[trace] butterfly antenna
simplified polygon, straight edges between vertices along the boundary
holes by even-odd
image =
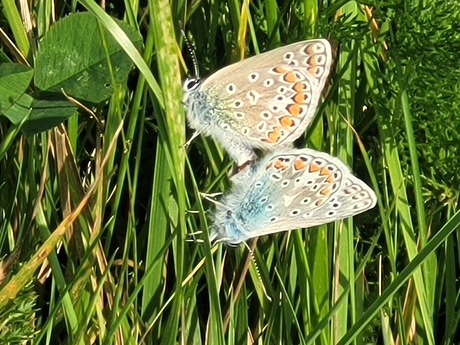
[[[196,80],[200,80],[198,62],[196,56],[196,47],[187,37],[185,32],[182,28],[181,31],[190,57],[192,60],[194,73],[194,77]]]
[[[259,280],[261,284],[262,289],[264,294],[269,301],[272,301],[272,299],[268,294],[265,288],[265,286],[262,280],[259,268],[255,257],[254,252],[249,246],[246,242],[243,242],[248,250],[250,256],[254,265],[255,270]]]

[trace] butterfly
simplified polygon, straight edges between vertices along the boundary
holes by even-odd
[[[197,78],[188,78],[184,84],[184,101],[190,126],[204,135],[213,137],[224,147],[239,166],[256,159],[255,149],[271,151],[288,146],[304,132],[311,121],[318,105],[322,91],[329,74],[332,59],[330,43],[323,38],[299,42],[272,50],[225,67],[204,80]]]
[[[231,192],[217,206],[210,237],[211,241],[224,242],[230,245],[236,245],[251,238],[299,228],[306,228],[328,223],[358,214],[374,207],[377,200],[375,193],[362,181],[351,174],[350,170],[338,159],[328,154],[305,148],[270,153],[259,162],[250,166],[235,179]]]

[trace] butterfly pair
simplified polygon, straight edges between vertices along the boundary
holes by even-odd
[[[211,237],[215,240],[237,244],[250,238],[277,232],[327,223],[360,213],[374,206],[377,201],[374,192],[360,180],[353,176],[344,164],[330,155],[309,149],[285,149],[303,133],[313,118],[329,73],[332,60],[331,48],[328,40],[317,39],[295,43],[255,56],[221,69],[205,80],[189,79],[184,83],[184,99],[190,126],[202,134],[211,136],[222,144],[239,166],[256,159],[255,148],[271,152],[260,162],[250,166],[234,180],[233,190],[217,209]]]

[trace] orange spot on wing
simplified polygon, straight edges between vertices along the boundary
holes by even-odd
[[[315,206],[321,206],[324,202],[324,200],[320,199],[315,202]]]
[[[302,92],[306,90],[308,90],[308,85],[304,82],[296,82],[293,87],[291,88],[297,92]]]
[[[312,45],[309,45],[305,47],[304,50],[303,50],[306,55],[312,55],[316,52],[315,51]]]
[[[287,166],[282,160],[278,159],[275,163],[275,165],[274,165],[276,169],[281,170],[286,170],[287,168]]]
[[[296,95],[292,97],[293,101],[298,104],[303,104],[308,103],[309,97],[310,95],[307,93],[297,93]]]
[[[287,105],[286,109],[289,113],[291,115],[295,117],[298,117],[304,113],[304,108],[301,106],[297,104],[292,104],[288,106]]]
[[[335,178],[333,174],[331,174],[326,180],[326,182],[331,183],[333,183],[335,180]]]
[[[319,67],[311,66],[313,67],[308,68],[309,73],[314,76],[320,76],[323,72],[323,68]]]
[[[320,176],[329,175],[331,173],[330,170],[324,167],[324,168],[321,169]]]
[[[285,73],[283,77],[283,80],[289,83],[293,83],[297,81],[298,79],[295,73],[295,72],[290,71],[290,72]]]
[[[321,168],[320,166],[314,163],[311,163],[310,166],[310,172],[316,172],[320,170]]]
[[[312,66],[315,66],[320,65],[320,64],[318,59],[319,55],[313,55],[309,57],[307,63]]]
[[[306,161],[305,159],[299,158],[294,163],[294,169],[300,171],[298,170],[303,170],[307,166]]]
[[[281,66],[276,66],[271,70],[274,72],[280,74],[286,73],[288,70]]]
[[[327,187],[322,190],[321,191],[320,193],[325,196],[327,196],[331,194],[332,190],[330,186]]]
[[[280,119],[280,122],[283,128],[288,129],[295,126],[296,124],[294,120],[292,120],[289,116],[285,116]]]
[[[282,130],[278,127],[275,127],[273,130],[268,132],[268,138],[262,139],[263,142],[272,143],[277,143],[280,139],[283,134]]]

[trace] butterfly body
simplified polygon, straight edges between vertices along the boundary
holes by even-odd
[[[241,165],[256,158],[254,149],[272,151],[280,147],[287,147],[303,133],[313,117],[320,98],[322,89],[329,74],[332,59],[330,44],[324,38],[296,43],[261,54],[223,68],[204,80],[188,79],[184,85],[184,101],[190,126],[205,135],[209,135],[221,143],[233,158]]]
[[[250,238],[300,228],[305,228],[323,224],[338,220],[361,213],[375,206],[376,200],[375,193],[363,182],[351,174],[349,170],[340,160],[327,154],[305,148],[280,151],[270,154],[259,163],[252,166],[241,176],[234,180],[232,192],[225,197],[221,205],[217,208],[211,235],[212,240],[222,241],[231,244],[237,244]]]

